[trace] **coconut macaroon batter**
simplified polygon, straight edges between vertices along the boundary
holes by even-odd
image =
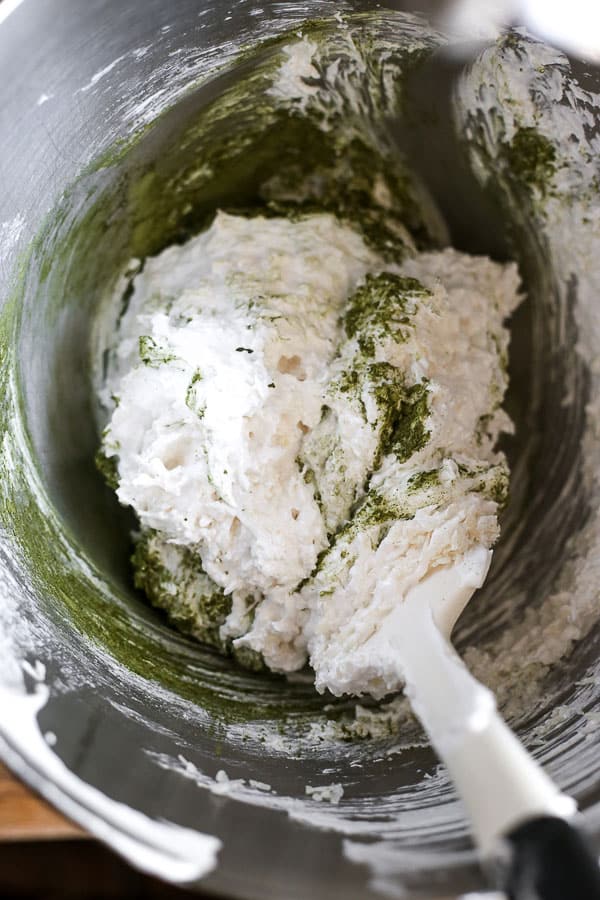
[[[508,471],[505,457],[495,449],[499,434],[512,426],[501,405],[506,387],[507,318],[519,302],[517,268],[450,250],[411,254],[396,262],[385,261],[354,228],[327,213],[288,218],[246,217],[219,213],[207,231],[148,260],[135,278],[127,309],[104,342],[109,366],[99,396],[110,417],[103,438],[103,464],[122,504],[133,507],[141,523],[133,559],[136,584],[184,630],[233,653],[246,665],[265,663],[274,671],[292,672],[310,661],[318,690],[379,696],[401,686],[382,679],[377,662],[361,651],[395,603],[434,568],[456,562],[476,546],[491,547],[498,536],[497,514],[506,497]]]

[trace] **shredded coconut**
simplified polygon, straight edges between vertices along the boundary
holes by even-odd
[[[399,681],[382,683],[376,665],[365,665],[363,646],[396,602],[434,567],[456,562],[475,545],[491,546],[498,536],[497,513],[509,478],[504,457],[495,450],[497,436],[512,427],[500,405],[507,382],[503,364],[509,338],[504,322],[519,301],[517,268],[447,250],[387,264],[352,228],[326,213],[296,220],[240,217],[219,213],[209,229],[183,246],[173,246],[148,261],[133,279],[133,293],[110,349],[108,375],[100,395],[112,414],[104,436],[104,452],[118,464],[118,498],[135,509],[148,540],[138,555],[146,575],[153,564],[162,578],[161,606],[185,602],[199,634],[216,624],[198,602],[200,594],[221,611],[220,640],[259,653],[273,670],[293,671],[311,660],[318,689],[379,696],[400,686]]]
[[[337,782],[332,784],[321,786],[316,786],[306,785],[305,791],[307,795],[317,802],[328,802],[334,805],[338,805],[343,796],[344,792],[343,786]]]

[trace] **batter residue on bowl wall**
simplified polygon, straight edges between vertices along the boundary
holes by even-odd
[[[522,442],[512,464],[511,496],[491,578],[459,629],[459,640],[473,673],[497,692],[503,711],[564,785],[584,789],[577,776],[584,759],[593,754],[595,677],[584,678],[566,707],[552,678],[596,622],[600,548],[596,462],[598,458],[598,319],[594,304],[600,285],[593,244],[598,239],[597,175],[598,143],[593,110],[600,98],[579,84],[565,57],[524,35],[512,34],[484,52],[461,81],[455,103],[456,126],[480,179],[495,184],[512,228],[532,312],[530,400],[517,414]],[[74,538],[50,500],[22,422],[18,382],[9,364],[2,373],[7,384],[2,462],[2,518],[13,537],[8,552],[21,555],[35,591],[42,591],[88,640],[88,653],[102,655],[106,681],[123,684],[123,710],[134,721],[126,696],[150,683],[160,701],[218,731],[222,744],[254,756],[256,770],[241,772],[226,759],[204,772],[190,760],[194,747],[182,748],[182,755],[151,757],[205,789],[225,791],[235,800],[286,810],[306,821],[347,834],[348,857],[373,865],[379,890],[393,890],[395,875],[420,862],[401,853],[407,833],[419,833],[425,853],[444,835],[465,835],[463,817],[442,770],[428,773],[410,792],[391,786],[375,807],[359,776],[367,755],[371,773],[422,740],[401,697],[377,706],[314,698],[309,684],[262,681],[260,676],[237,676],[187,649],[187,643],[156,635],[156,624],[134,609]],[[131,228],[117,233],[114,275],[105,292],[111,298],[119,274],[124,290],[137,274],[126,270],[129,258],[144,259],[205,229],[217,205],[232,207],[221,188],[230,150],[257,147],[260,153],[238,153],[232,190],[240,199],[239,216],[256,213],[256,195],[249,183],[262,182],[261,204],[277,204],[279,215],[290,216],[289,182],[270,178],[276,145],[294,183],[305,182],[302,216],[324,209],[343,220],[362,207],[365,244],[379,239],[374,198],[386,199],[386,190],[372,191],[385,170],[396,223],[407,226],[418,250],[446,243],[443,224],[385,140],[382,112],[397,113],[403,66],[415,64],[442,40],[417,19],[383,13],[356,20],[309,26],[273,43],[242,84],[230,84],[185,134],[191,147],[203,132],[211,144],[188,165],[169,172],[167,159],[127,185]],[[338,804],[306,795],[304,782],[295,795],[261,773],[262,758],[304,758],[313,755],[328,770],[310,781],[310,788],[343,787]],[[4,656],[2,675],[11,666],[13,684],[19,681],[20,661],[43,639],[43,622],[24,624],[14,609],[5,629],[15,640]],[[8,363],[14,358],[15,305],[7,311],[2,341]],[[193,52],[172,62],[179,88],[193,69]],[[100,175],[137,147],[120,146],[97,164]],[[230,117],[242,123],[231,144],[214,140]],[[89,247],[101,246],[99,222],[107,219],[87,218]],[[189,678],[170,662],[174,649],[185,656]],[[404,228],[385,235],[396,247],[407,238]],[[359,742],[341,743],[345,737],[374,737],[366,752]],[[75,670],[67,672],[65,689],[83,679]],[[556,436],[539,433],[546,413]],[[53,547],[52,559],[43,557],[45,546]],[[453,857],[471,859],[467,848]],[[61,322],[59,300],[52,314]],[[147,125],[143,109],[135,121]],[[102,90],[102,77],[89,90]]]

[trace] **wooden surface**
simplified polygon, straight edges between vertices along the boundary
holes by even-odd
[[[0,763],[0,900],[127,900],[183,900],[190,895],[187,891],[159,881],[133,869],[115,854],[75,826],[18,781]],[[194,893],[194,900],[210,900],[209,895]]]
[[[4,766],[0,763],[0,841],[27,841],[84,837],[84,832],[61,815],[13,777]]]
[[[191,895],[185,888],[179,888],[138,872],[100,843],[94,840],[22,784],[0,763],[0,900],[115,900],[184,900]],[[211,895],[194,891],[194,900],[217,900]]]

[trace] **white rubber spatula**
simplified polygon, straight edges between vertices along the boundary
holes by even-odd
[[[404,600],[394,608],[364,648],[387,667],[395,663],[406,684],[405,692],[440,758],[444,761],[465,805],[472,824],[473,835],[483,859],[493,859],[503,839],[511,847],[510,862],[503,875],[503,886],[512,900],[593,900],[600,897],[600,871],[582,836],[568,822],[576,813],[575,802],[559,790],[533,759],[498,714],[493,694],[472,676],[449,642],[455,622],[477,588],[483,585],[493,554],[483,547],[476,547],[453,566],[439,568],[409,591]]]

